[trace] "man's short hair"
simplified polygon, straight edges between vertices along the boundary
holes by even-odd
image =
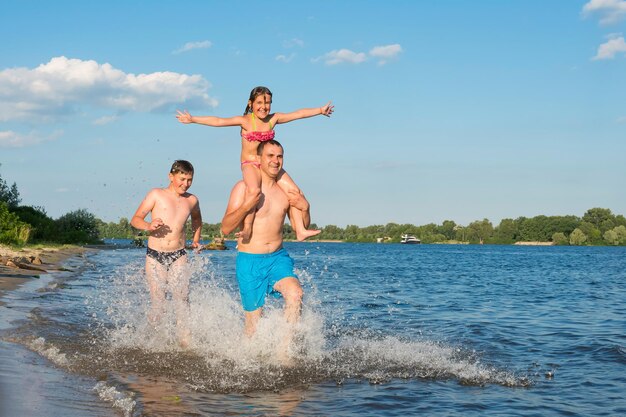
[[[257,155],[262,155],[263,150],[266,144],[274,145],[278,146],[282,149],[284,150],[284,149],[281,144],[277,141],[272,139],[272,140],[261,142],[260,143],[257,148]]]
[[[183,174],[189,174],[193,175],[194,171],[193,165],[189,162],[185,160],[176,160],[172,165],[170,172],[172,174],[182,173]]]

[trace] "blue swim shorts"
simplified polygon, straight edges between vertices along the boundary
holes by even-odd
[[[285,249],[283,248],[269,254],[253,254],[239,251],[236,260],[236,274],[243,306],[245,311],[253,311],[261,307],[265,304],[265,296],[271,295],[277,298],[281,296],[279,292],[275,291],[273,287],[279,281],[284,278],[291,277],[298,278],[294,272],[294,265],[292,260]]]

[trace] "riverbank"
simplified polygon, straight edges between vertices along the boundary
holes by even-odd
[[[95,250],[95,249],[72,245],[50,246],[41,246],[25,247],[18,250],[0,244],[0,299],[5,292],[13,290],[30,280],[39,278],[41,274],[45,274],[54,271],[61,271],[65,269],[61,265],[69,258],[76,256],[83,256],[86,252]]]
[[[28,302],[37,299],[27,295],[20,295],[18,300],[11,297],[11,292],[21,287],[28,291],[43,285],[61,271],[68,271],[65,265],[77,265],[69,262],[72,258],[82,258],[88,253],[98,249],[71,245],[45,245],[29,246],[17,250],[0,244],[0,412],[0,416],[37,416],[100,417],[117,415],[92,389],[94,382],[89,378],[69,373],[58,367],[51,365],[51,359],[45,354],[54,350],[41,350],[34,346],[14,341],[15,334],[14,327],[18,321],[22,321],[39,306]],[[7,266],[8,259],[16,266]]]

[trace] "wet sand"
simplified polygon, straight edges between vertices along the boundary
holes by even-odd
[[[15,250],[0,244],[0,259],[25,257],[26,258],[33,256],[41,258],[42,264],[38,265],[34,264],[31,266],[38,269],[25,269],[6,266],[6,262],[0,262],[0,305],[3,305],[2,298],[5,292],[12,291],[32,279],[37,279],[43,274],[50,272],[63,270],[62,264],[69,258],[75,256],[81,256],[86,252],[94,249],[76,246],[40,247],[24,248],[20,250]]]

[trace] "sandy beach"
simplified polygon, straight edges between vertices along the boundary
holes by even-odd
[[[86,252],[94,249],[70,245],[54,247],[27,247],[19,250],[15,250],[0,244],[0,305],[2,305],[1,298],[5,292],[15,289],[29,280],[38,278],[43,274],[53,271],[63,270],[62,264],[67,259],[74,256],[82,256]],[[38,259],[42,263],[33,262],[32,259]],[[12,264],[16,266],[7,266],[7,263]]]

